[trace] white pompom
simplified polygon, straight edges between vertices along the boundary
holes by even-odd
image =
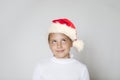
[[[82,51],[84,47],[84,42],[82,40],[78,40],[78,39],[74,41],[73,42],[73,47],[77,48],[78,52]]]

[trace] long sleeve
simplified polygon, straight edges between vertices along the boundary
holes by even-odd
[[[60,59],[52,58],[51,60],[46,62],[47,61],[39,63],[35,68],[33,74],[33,80],[89,80],[89,74],[86,66],[78,61],[74,59]]]
[[[42,80],[40,76],[40,65],[37,65],[34,70],[32,80]]]
[[[85,67],[82,77],[80,80],[90,80],[89,73],[87,67]]]

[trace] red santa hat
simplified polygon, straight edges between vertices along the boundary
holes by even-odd
[[[65,18],[60,18],[62,19],[56,19],[52,21],[52,25],[49,27],[48,32],[49,33],[62,33],[68,36],[73,42],[73,47],[78,48],[76,49],[80,52],[82,49],[83,51],[84,45],[83,41],[78,39],[77,36],[77,32],[76,28],[73,23],[69,20]]]

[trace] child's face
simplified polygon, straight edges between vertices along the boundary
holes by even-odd
[[[50,48],[53,53],[53,55],[57,58],[69,58],[69,55],[70,49],[72,46],[72,40],[65,35],[61,33],[50,33],[49,37],[48,41],[49,39],[49,44]]]

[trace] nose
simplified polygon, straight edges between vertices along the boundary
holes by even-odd
[[[57,43],[57,48],[62,48],[62,43],[60,42]]]

